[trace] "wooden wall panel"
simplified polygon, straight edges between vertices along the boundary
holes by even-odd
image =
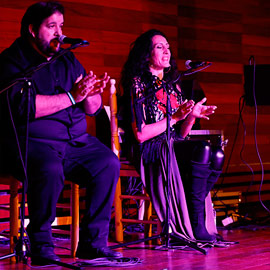
[[[117,0],[113,1],[103,0],[62,0],[66,9],[64,34],[71,37],[79,37],[90,41],[90,46],[76,49],[74,52],[87,70],[92,70],[98,74],[106,71],[119,82],[121,68],[128,54],[130,45],[139,34],[151,28],[157,28],[166,33],[181,71],[185,70],[184,62],[188,59],[209,61],[213,64],[203,71],[195,75],[201,84],[208,99],[208,104],[216,104],[218,108],[216,114],[212,116],[210,121],[201,120],[202,129],[223,129],[225,136],[229,141],[225,149],[227,160],[231,153],[236,132],[239,110],[239,101],[244,92],[243,64],[249,64],[249,59],[252,54],[257,64],[270,64],[270,0],[226,0],[222,1],[210,0]],[[0,51],[9,46],[19,34],[21,18],[28,6],[37,1],[1,0],[0,5]],[[257,138],[258,146],[266,169],[270,169],[270,147],[269,143],[270,123],[270,106],[258,106]],[[255,108],[246,106],[243,111],[243,119],[247,128],[244,153],[245,159],[259,170],[259,163],[254,143],[254,122]],[[239,154],[242,148],[243,128],[241,125],[228,169],[229,172],[248,171],[247,167],[242,162]],[[241,177],[230,177],[228,181],[232,190],[245,190],[245,187],[241,186]],[[104,103],[108,105],[108,89],[103,93]],[[94,123],[89,117],[89,126]]]

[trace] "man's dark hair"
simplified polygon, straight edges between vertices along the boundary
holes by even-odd
[[[21,24],[21,30],[20,32],[22,37],[26,38],[30,36],[29,27],[29,25],[33,25],[33,31],[38,31],[40,26],[45,19],[49,17],[53,14],[57,12],[58,12],[64,15],[64,8],[60,3],[56,2],[39,2],[30,6],[27,10],[22,19]]]

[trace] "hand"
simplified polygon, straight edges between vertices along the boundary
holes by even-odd
[[[93,89],[88,93],[88,96],[92,96],[97,94],[101,94],[103,91],[103,90],[106,86],[110,78],[110,76],[108,76],[106,72],[104,74],[99,77],[99,79],[97,79]]]
[[[193,100],[185,100],[179,107],[177,111],[171,118],[177,122],[186,118],[191,112],[195,104]]]
[[[106,73],[99,78],[97,78],[95,74],[91,71],[84,77],[83,79],[82,74],[77,78],[73,87],[71,91],[71,93],[76,103],[83,101],[86,97],[91,96],[98,95],[96,94],[101,94],[106,86],[106,85],[110,78]]]
[[[95,76],[91,70],[84,78],[82,74],[76,79],[76,80],[71,91],[70,91],[76,103],[83,101],[87,96],[90,91],[94,88],[94,84],[96,83],[96,74]]]
[[[205,103],[207,99],[208,98],[203,98],[202,100],[195,104],[192,110],[191,115],[197,118],[201,118],[209,120],[209,118],[208,116],[214,113],[217,107],[212,105],[211,106],[203,105],[203,103]]]

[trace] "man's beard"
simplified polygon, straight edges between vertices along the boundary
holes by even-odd
[[[55,55],[59,50],[59,46],[58,45],[59,43],[57,39],[55,39],[51,40],[48,44],[48,42],[38,38],[36,41],[36,44],[39,50],[45,55],[49,57],[51,57]]]

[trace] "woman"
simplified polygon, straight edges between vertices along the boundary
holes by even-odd
[[[133,44],[126,62],[123,68],[121,82],[123,89],[121,94],[120,104],[123,127],[129,140],[133,136],[132,156],[140,166],[141,177],[153,203],[155,209],[161,221],[165,222],[166,210],[166,180],[167,146],[166,139],[167,117],[167,92],[170,97],[171,110],[172,116],[170,122],[171,138],[170,161],[171,159],[170,196],[170,210],[171,214],[170,225],[174,232],[186,237],[203,241],[214,241],[216,230],[213,216],[209,219],[211,224],[206,226],[205,209],[205,198],[220,175],[223,163],[224,155],[221,149],[212,149],[209,144],[203,141],[189,141],[184,139],[189,133],[197,117],[209,120],[208,116],[214,113],[216,106],[205,106],[206,97],[196,103],[192,100],[185,100],[181,92],[178,73],[175,59],[172,57],[168,41],[162,32],[152,29],[139,36]],[[186,174],[192,176],[187,179]],[[212,214],[210,210],[206,212]]]

